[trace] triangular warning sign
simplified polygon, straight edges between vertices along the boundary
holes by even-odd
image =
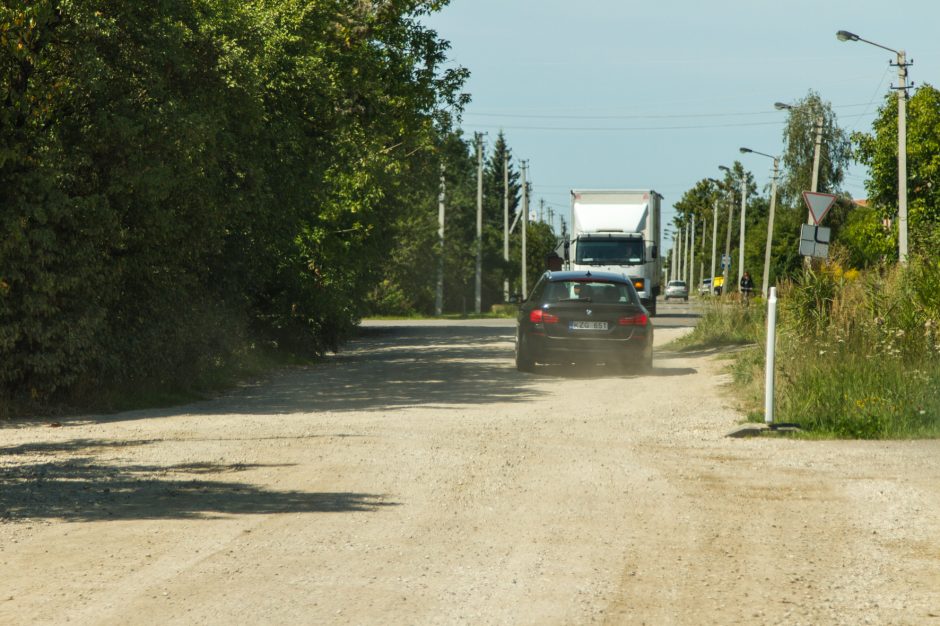
[[[814,223],[818,225],[835,202],[836,196],[831,194],[803,191],[802,194],[805,202],[814,220]]]

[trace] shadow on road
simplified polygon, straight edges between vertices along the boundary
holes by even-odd
[[[503,402],[524,402],[531,397],[525,377],[515,371],[512,362],[512,329],[490,327],[429,327],[367,329],[365,335],[349,343],[346,349],[316,365],[282,373],[271,379],[243,388],[216,401],[196,407],[196,411],[266,414],[324,411],[394,410],[416,406],[435,408],[446,406]]]
[[[537,366],[535,374],[559,378],[574,379],[630,378],[679,376],[690,375],[697,373],[696,368],[680,367],[655,367],[647,372],[624,370],[617,368],[611,368],[604,365],[568,365],[550,364]]]
[[[412,326],[361,328],[361,336],[351,341],[339,352],[314,365],[280,371],[267,378],[246,384],[216,399],[185,406],[131,411],[110,415],[80,416],[58,419],[63,425],[92,421],[96,423],[148,419],[184,414],[247,414],[270,415],[328,411],[392,411],[410,407],[437,408],[505,402],[524,402],[532,398],[531,379],[515,370],[512,359],[514,328],[493,326]]]
[[[107,464],[91,456],[102,448],[149,445],[154,441],[106,441],[81,439],[66,442],[15,446],[0,449],[0,456],[4,461],[0,471],[0,519],[57,518],[75,522],[99,520],[152,519],[209,519],[231,514],[367,512],[398,505],[377,494],[341,492],[268,491],[247,483],[210,479],[215,475],[232,474],[256,468],[282,467],[275,465],[193,463],[168,466]],[[55,453],[69,457],[49,462],[43,457]]]

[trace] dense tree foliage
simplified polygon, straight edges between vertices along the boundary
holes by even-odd
[[[434,253],[434,224],[429,219],[441,161],[453,162],[458,176],[466,146],[451,132],[452,116],[460,111],[465,70],[443,68],[447,44],[420,23],[418,17],[447,3],[439,0],[389,0],[379,3],[344,0],[207,0],[130,3],[83,0],[9,0],[0,7],[0,222],[5,234],[0,248],[0,386],[5,394],[46,397],[57,391],[76,393],[107,380],[111,384],[159,386],[186,383],[256,339],[273,340],[292,349],[316,352],[335,347],[346,335],[391,264],[427,264]],[[395,235],[408,231],[429,244],[409,251],[415,259],[401,259]],[[419,306],[426,306],[428,287],[414,288]]]
[[[845,170],[851,158],[850,142],[846,133],[839,125],[830,103],[823,101],[817,93],[810,91],[807,96],[791,105],[783,135],[783,146],[782,161],[784,173],[780,184],[779,195],[784,206],[796,207],[802,205],[802,192],[811,190],[818,123],[822,123],[817,192],[838,193],[841,189]]]
[[[909,235],[911,253],[935,254],[940,244],[940,91],[926,83],[914,92],[907,105],[907,146]],[[898,211],[898,134],[897,130],[898,102],[895,94],[889,94],[879,111],[871,133],[857,133],[853,135],[858,160],[870,168],[870,177],[866,184],[869,203],[875,213],[883,219],[895,219]],[[894,236],[893,255],[897,256],[896,227]]]

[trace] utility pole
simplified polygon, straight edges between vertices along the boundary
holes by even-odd
[[[676,278],[676,280],[683,280],[685,277],[685,245],[689,237],[686,226],[683,226],[681,231],[682,235],[681,239],[679,239],[679,274]]]
[[[907,66],[905,50],[898,50],[897,55],[897,63],[899,84],[898,88],[898,198],[899,210],[898,214],[899,238],[899,262],[903,265],[907,265],[908,249],[907,161],[906,137],[907,133],[906,127],[907,75]]]
[[[685,231],[685,248],[683,254],[683,275],[679,278],[688,284],[690,263],[690,247],[692,236],[693,224],[687,224]]]
[[[695,238],[696,220],[694,214],[692,217],[690,250],[689,261],[689,269],[687,287],[690,291],[694,283],[694,278],[695,242]]]
[[[719,209],[719,200],[716,198],[713,209],[713,231],[711,253],[711,270],[710,277],[712,284],[710,289],[712,294],[714,293],[714,285],[716,266],[716,254],[717,232],[717,217]]]
[[[522,298],[527,298],[527,265],[526,260],[527,256],[527,228],[529,215],[527,178],[528,160],[522,162],[522,209],[523,213],[522,217],[521,244],[521,272]]]
[[[438,215],[439,224],[438,233],[438,238],[440,250],[435,302],[435,316],[441,316],[443,312],[444,267],[444,249],[445,241],[444,237],[445,229],[445,176],[444,178],[445,167],[443,163],[441,163]]]
[[[815,123],[816,129],[814,151],[814,157],[811,184],[811,192],[818,192],[819,174],[824,118],[822,112],[817,117]],[[812,213],[808,212],[808,223],[812,224]]]
[[[764,264],[762,282],[762,295],[767,298],[769,291],[769,278],[771,254],[774,227],[777,184],[779,164],[779,158],[773,156],[773,173],[771,193],[771,199],[768,218],[768,225],[767,238],[765,248]]]
[[[727,231],[725,252],[723,261],[722,284],[722,295],[728,293],[728,280],[730,260],[730,252],[734,205],[733,187],[729,199],[729,210]]]
[[[898,223],[899,230],[898,237],[899,263],[903,265],[907,265],[908,247],[907,149],[906,109],[907,93],[907,68],[914,62],[908,63],[906,59],[906,54],[904,50],[896,50],[866,39],[848,31],[840,30],[835,35],[841,41],[861,41],[896,54],[896,60],[894,64],[898,69],[898,103]]]
[[[503,198],[504,220],[503,257],[507,267],[509,260],[509,191],[508,160],[508,151],[505,151],[503,162]],[[509,280],[507,275],[504,279],[503,287],[504,303],[509,301]]]
[[[672,273],[672,280],[679,280],[679,275],[682,274],[682,228],[677,226],[676,229],[676,242],[672,249],[675,251],[674,257],[676,257],[676,268]]]
[[[483,187],[482,141],[483,143],[482,133],[475,133],[477,152],[477,203],[476,226],[476,260],[475,283],[475,311],[477,314],[481,313],[482,303],[482,209]]]
[[[680,250],[679,246],[680,238],[680,231],[679,230],[673,235],[672,258],[670,269],[670,280],[674,280],[678,279],[680,259]]]
[[[544,198],[540,198],[539,205],[539,209],[538,220],[540,223],[544,223]]]
[[[738,278],[738,285],[743,277],[744,267],[745,232],[745,217],[746,209],[747,187],[747,179],[746,175],[742,173],[741,183],[742,187],[741,211],[740,216],[740,230]]]
[[[811,184],[811,191],[815,193],[818,189],[820,161],[824,118],[821,111],[815,120],[816,129],[813,166]],[[811,268],[812,260],[810,256],[805,256],[803,260],[804,267],[804,271]],[[812,211],[808,210],[807,219],[807,224],[814,225],[815,221],[813,217]]]
[[[779,166],[779,158],[775,156],[743,147],[739,148],[742,153],[753,153],[773,159],[773,176],[772,181],[770,205],[768,217],[768,227],[765,248],[764,262],[762,284],[762,294],[766,298],[768,294],[770,261],[774,227],[776,195]]]

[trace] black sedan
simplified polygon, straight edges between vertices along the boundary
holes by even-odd
[[[643,306],[629,277],[615,273],[583,271],[545,272],[520,307],[516,338],[516,367],[521,371],[533,371],[536,363],[602,362],[613,367],[631,367],[637,370],[650,370],[652,365],[653,328],[648,311]]]

